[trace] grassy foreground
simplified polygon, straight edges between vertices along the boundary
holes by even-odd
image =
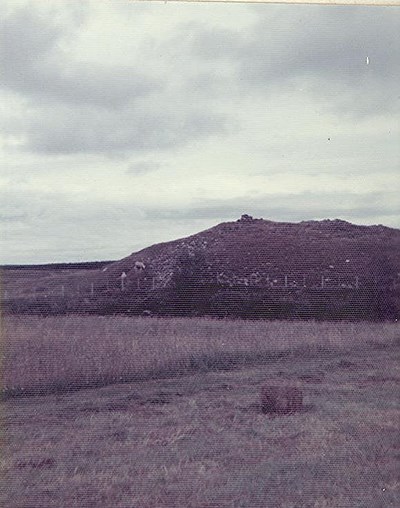
[[[103,386],[112,383],[153,378],[168,377],[189,372],[228,369],[239,365],[252,364],[285,355],[318,354],[329,351],[344,350],[378,344],[388,345],[400,336],[399,327],[396,323],[377,324],[373,323],[269,321],[222,321],[207,319],[176,319],[86,316],[41,317],[33,316],[8,316],[3,322],[3,395],[61,392],[84,387]]]
[[[11,319],[6,323],[6,386],[55,392],[46,395],[9,398],[2,403],[2,436],[0,506],[11,508],[393,508],[400,506],[400,442],[399,421],[400,344],[398,326],[364,324],[225,322],[201,320],[164,320],[117,318],[73,318]],[[290,415],[271,417],[261,413],[258,401],[262,383],[292,383],[304,389],[305,410]],[[138,377],[133,382],[67,392],[68,383],[77,388],[80,381],[106,380],[100,369],[115,377]],[[242,352],[248,358],[239,369],[219,371],[213,369],[239,364]],[[179,378],[151,379],[157,372],[180,373]],[[184,375],[183,367],[193,372]]]

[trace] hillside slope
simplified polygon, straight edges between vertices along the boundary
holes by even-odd
[[[197,275],[203,283],[215,283],[231,286],[304,286],[320,285],[323,276],[325,285],[339,285],[360,284],[373,281],[386,284],[397,279],[400,268],[400,231],[382,226],[359,226],[340,220],[309,221],[297,223],[273,222],[244,215],[239,221],[223,223],[187,238],[154,245],[133,254],[104,268],[101,277],[118,284],[122,273],[126,274],[125,287],[147,287],[151,284],[154,289],[172,286],[175,275],[187,265],[195,265]]]
[[[400,230],[380,226],[359,226],[340,220],[306,221],[298,223],[274,222],[243,215],[238,221],[223,223],[189,237],[154,245],[114,262],[104,263],[84,270],[82,266],[66,269],[44,268],[37,270],[5,270],[3,276],[3,290],[6,295],[4,311],[14,313],[24,312],[48,314],[85,313],[112,314],[117,313],[175,315],[188,316],[203,315],[257,318],[370,319],[395,319],[400,317]]]

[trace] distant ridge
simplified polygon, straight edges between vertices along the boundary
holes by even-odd
[[[96,261],[74,262],[43,263],[33,264],[8,264],[0,265],[0,269],[9,270],[46,270],[50,269],[57,270],[93,270],[101,268],[115,261],[108,261]]]

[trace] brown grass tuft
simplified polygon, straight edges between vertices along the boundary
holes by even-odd
[[[261,390],[261,408],[263,413],[269,413],[286,414],[302,410],[303,406],[303,393],[301,389],[293,386],[278,386],[264,385]]]

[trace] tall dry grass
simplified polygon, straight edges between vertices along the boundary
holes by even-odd
[[[183,319],[81,316],[43,317],[31,316],[8,316],[3,321],[3,394],[46,393],[132,380],[175,375],[201,369],[226,369],[236,365],[266,360],[285,354],[301,354],[320,353],[370,345],[386,345],[399,338],[399,327],[397,323],[373,323],[269,321],[226,321],[207,319]]]

